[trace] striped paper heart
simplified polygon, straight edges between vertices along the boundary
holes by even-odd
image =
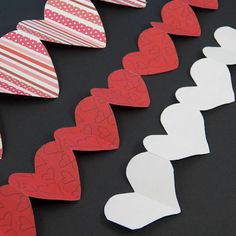
[[[128,6],[132,7],[141,8],[145,8],[147,3],[146,0],[100,0],[103,1],[116,4]]]
[[[30,96],[39,97],[50,98],[54,98],[58,97],[59,93],[59,87],[56,73],[52,62],[47,50],[38,38],[27,33],[19,30],[13,31],[0,38],[0,92],[18,95]]]
[[[29,20],[18,23],[17,29],[21,30],[36,36],[37,37],[42,40],[57,43],[79,46],[98,48],[104,48],[106,45],[106,37],[102,22],[98,13],[93,3],[89,0],[48,0],[45,6],[44,13],[44,20]]]

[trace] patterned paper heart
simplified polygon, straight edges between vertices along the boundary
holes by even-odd
[[[0,39],[0,92],[5,93],[28,96],[42,97],[49,98],[54,98],[58,97],[59,91],[59,87],[56,73],[53,64],[49,55],[46,49],[39,39],[27,33],[20,31],[14,31],[7,34]]]
[[[136,52],[128,54],[123,58],[123,65],[125,69],[131,72],[135,73],[139,75],[149,75],[161,73],[173,70],[178,68],[179,62],[175,46],[173,42],[167,33],[157,28],[149,28],[142,33],[139,37],[138,44],[140,52]]]
[[[75,115],[76,119],[76,127],[64,128],[57,130],[54,134],[55,139],[63,146],[72,150],[87,151],[92,151],[111,150],[119,148],[119,136],[115,118],[113,112],[111,108],[107,102],[101,99],[91,96],[82,100],[78,105],[76,109]]]
[[[116,4],[128,6],[139,8],[142,8],[146,7],[146,3],[147,4],[146,0],[100,0],[102,1]]]
[[[1,208],[0,215],[0,236],[36,236],[36,232],[33,212],[29,198],[9,185],[5,185],[0,187],[0,210]]]
[[[197,37],[201,35],[201,29],[197,18],[191,7],[186,3],[176,0],[178,1],[174,1],[168,2],[162,9],[161,15],[162,14],[163,23],[153,22],[152,25],[161,29],[171,34],[186,36],[195,36]]]
[[[61,147],[60,144],[55,141],[47,144],[41,147],[36,154],[35,161],[35,174],[28,174],[22,173],[12,174],[9,178],[9,184],[27,196],[41,199],[56,200],[65,200],[70,201],[79,200],[81,192],[79,175],[77,163],[73,152],[67,150]]]
[[[104,48],[106,45],[106,38],[104,28],[102,22],[98,13],[93,3],[89,0],[48,0],[45,6],[44,15],[44,20],[29,20],[18,23],[17,29],[21,30],[36,36],[40,39],[51,42],[71,45],[80,46],[99,48]]]
[[[191,5],[192,6],[198,7],[201,8],[211,9],[215,10],[213,9],[218,9],[219,5],[218,7],[219,3],[218,5],[218,0],[180,0],[187,3]]]
[[[108,89],[99,88],[95,88],[91,90],[91,94],[96,97],[102,98],[106,101],[111,104],[124,106],[139,107],[148,107],[150,104],[150,99],[148,91],[146,86],[141,76],[132,73],[126,70],[118,70],[110,74],[108,78]]]

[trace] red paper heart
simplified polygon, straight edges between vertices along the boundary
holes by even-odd
[[[136,74],[141,75],[149,75],[161,73],[173,70],[178,68],[179,62],[175,46],[173,42],[167,33],[157,28],[150,28],[141,33],[139,37],[138,44],[140,52],[136,52],[128,54],[123,58],[123,65],[125,69]]]
[[[0,236],[35,236],[36,232],[33,213],[31,205],[29,198],[9,185],[5,185],[0,187]]]
[[[219,8],[218,0],[182,0],[182,1],[187,3],[193,6],[201,8],[211,9],[215,10]]]
[[[13,174],[9,177],[9,181],[10,185],[23,193],[27,196],[41,199],[56,200],[65,200],[72,201],[80,199],[81,190],[80,185],[80,181],[77,163],[73,152],[66,150],[60,146],[60,144],[55,141],[47,144],[43,146],[37,151],[35,159],[35,174],[29,174],[19,173]]]
[[[191,7],[186,3],[179,0],[175,0],[177,1],[172,1],[167,3],[162,9],[161,15],[162,14],[163,23],[154,22],[151,24],[155,27],[156,27],[160,28],[168,33],[177,35],[188,36],[196,36],[196,37],[201,35],[201,29],[197,18]]]
[[[150,100],[148,91],[146,86],[141,76],[132,73],[126,70],[117,70],[109,75],[108,80],[108,85],[109,89],[95,88],[91,90],[91,94],[96,97],[102,98],[106,101],[111,104],[124,106],[139,107],[148,107],[150,104]]]
[[[76,119],[76,127],[64,128],[57,130],[54,134],[55,139],[63,146],[72,150],[87,151],[113,150],[119,148],[119,137],[115,118],[113,112],[111,108],[107,102],[101,99],[91,96],[82,100],[78,105],[76,109],[75,115]]]

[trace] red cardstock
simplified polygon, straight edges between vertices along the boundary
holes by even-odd
[[[153,22],[152,25],[161,29],[168,33],[176,35],[189,36],[195,36],[197,37],[201,35],[201,29],[197,18],[194,12],[190,6],[186,3],[183,2],[179,0],[175,0],[177,1],[172,1],[167,3],[162,9],[162,13],[161,11],[163,23]]]
[[[22,193],[15,189],[9,185],[5,185],[0,187],[0,236],[36,236],[36,232],[33,212],[29,198]]]
[[[149,28],[140,34],[138,42],[138,45],[140,52],[136,52],[127,54],[123,59],[123,65],[125,69],[136,74],[141,75],[150,75],[157,74],[173,70],[178,68],[179,62],[175,46],[169,35],[164,31],[157,28]]]
[[[109,76],[108,79],[108,89],[99,88],[95,88],[91,90],[91,94],[96,97],[103,99],[111,104],[115,105],[135,107],[149,107],[150,103],[150,99],[148,91],[146,85],[143,80],[141,76],[132,73],[126,70],[123,69],[112,72]]]
[[[76,121],[76,127],[63,128],[56,131],[54,134],[55,139],[63,146],[72,150],[85,151],[92,151],[111,150],[119,148],[119,136],[115,117],[111,108],[109,104],[103,99],[98,98],[91,96],[82,100],[78,105],[76,109],[75,115]]]
[[[63,200],[72,201],[79,200],[81,195],[80,180],[77,163],[74,155],[71,151],[61,147],[60,144],[55,141],[42,146],[36,153],[35,162],[35,173],[33,174],[18,173],[10,175],[9,181],[10,185],[19,191],[27,196],[41,199],[56,200]]]
[[[187,3],[192,6],[201,8],[212,9],[214,10],[218,9],[219,6],[218,1],[219,0],[180,0]]]

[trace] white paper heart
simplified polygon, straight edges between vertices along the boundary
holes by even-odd
[[[152,135],[145,138],[143,142],[145,147],[149,152],[170,160],[176,160],[181,159],[195,155],[205,154],[209,153],[209,147],[206,139],[204,121],[201,112],[185,104],[175,104],[166,108],[161,115],[161,122],[167,133],[167,135]]]
[[[107,218],[109,220],[133,230],[141,228],[163,217],[180,213],[180,209],[175,192],[174,173],[173,168],[169,160],[156,156],[147,152],[145,152],[134,157],[129,163],[126,171],[127,177],[134,190],[133,193],[118,194],[109,199],[105,207],[104,211]]]
[[[186,87],[178,89],[176,93],[176,97],[179,102],[187,104],[192,107],[199,110],[207,110],[215,108],[224,104],[231,103],[235,101],[235,97],[234,92],[232,86],[231,75],[229,70],[226,65],[211,59],[205,58],[199,60],[194,63],[191,69],[191,75],[193,79],[197,86],[193,87]]]
[[[224,63],[228,65],[232,65],[236,64],[236,30],[230,27],[226,26],[220,28],[216,30],[214,35],[216,40],[220,45],[222,47],[205,47],[203,50],[204,55],[209,58],[211,58],[220,62]]]

